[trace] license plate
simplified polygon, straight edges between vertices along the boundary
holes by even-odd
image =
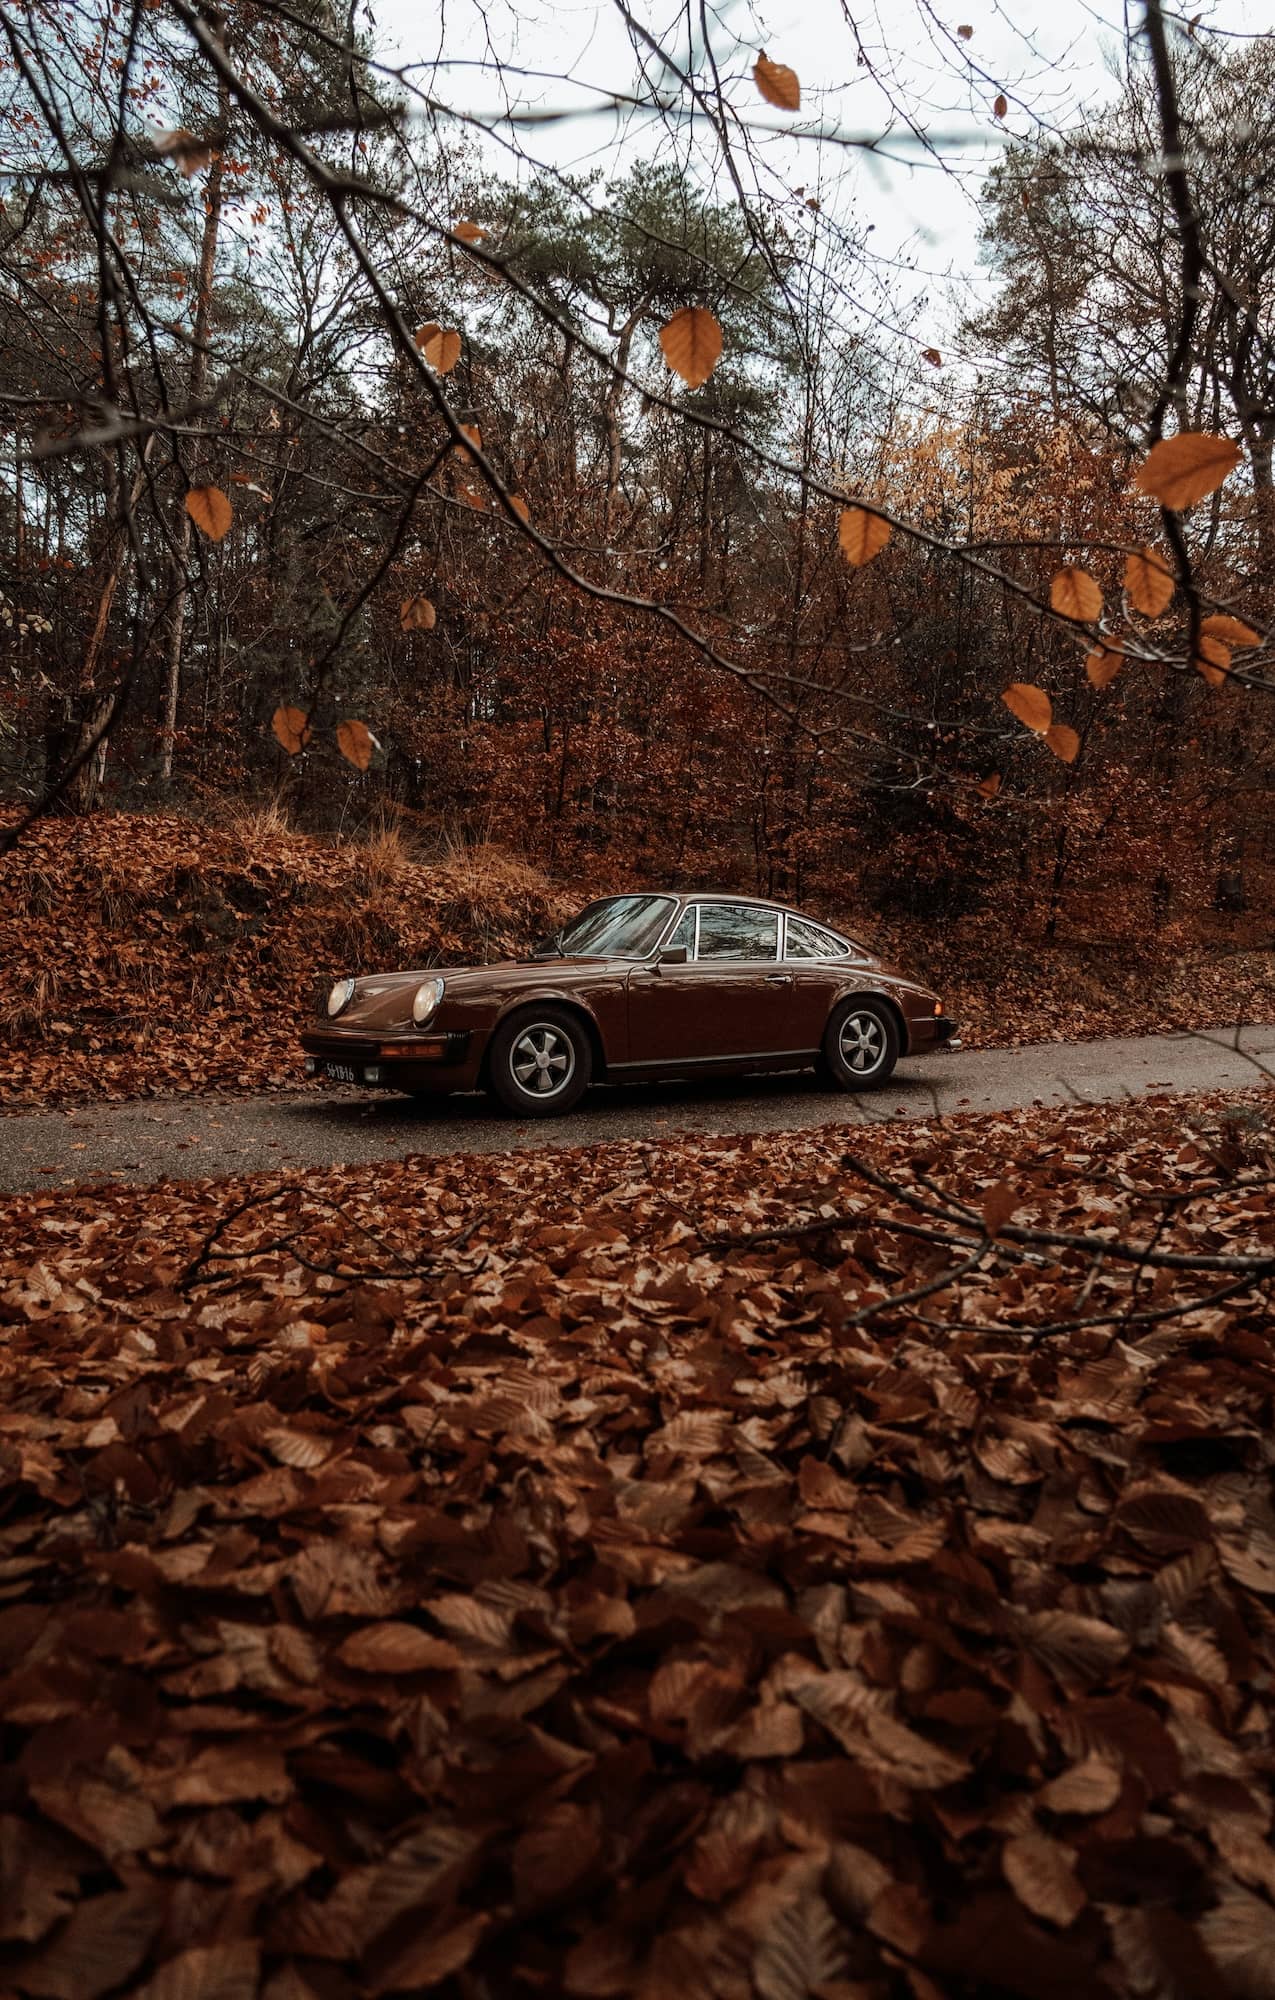
[[[324,1073],[329,1080],[350,1083],[354,1083],[359,1080],[355,1070],[351,1065],[328,1061],[324,1065]]]

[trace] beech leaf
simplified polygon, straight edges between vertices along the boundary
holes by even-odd
[[[488,232],[476,222],[466,219],[453,224],[452,234],[465,244],[475,244],[486,240]]]
[[[998,94],[994,101],[994,115],[997,120],[1002,120],[1006,117],[1008,109],[1008,100],[1004,94]]]
[[[436,623],[436,612],[433,603],[424,595],[414,595],[403,600],[400,606],[399,623],[404,632],[433,629]]]
[[[440,376],[445,376],[451,372],[460,356],[462,343],[460,333],[454,330],[435,329],[425,341],[420,343],[427,364]]]
[[[1073,727],[1064,723],[1053,723],[1045,733],[1045,742],[1052,753],[1062,761],[1069,764],[1075,761],[1080,749],[1080,737]]]
[[[233,522],[233,507],[228,497],[220,488],[210,485],[188,489],[185,502],[186,510],[196,527],[206,538],[215,543],[223,539]]]
[[[1094,578],[1086,570],[1067,564],[1057,572],[1051,580],[1050,599],[1052,608],[1064,616],[1077,621],[1091,622],[1101,616],[1103,601],[1101,589]]]
[[[1201,622],[1200,631],[1202,638],[1219,640],[1228,645],[1242,649],[1256,647],[1262,643],[1261,635],[1249,625],[1227,613],[1208,614]]]
[[[839,519],[838,538],[843,553],[850,564],[857,567],[867,564],[888,544],[891,536],[891,523],[879,515],[855,503],[842,509]]]
[[[364,772],[369,768],[373,751],[372,737],[365,724],[360,720],[345,720],[339,724],[336,732],[338,747],[342,756],[360,772]]]
[[[290,755],[295,755],[305,748],[310,739],[307,713],[294,706],[282,705],[277,707],[272,717],[272,730],[281,747]]]
[[[797,111],[800,107],[800,84],[796,73],[789,67],[776,63],[763,53],[757,57],[753,72],[754,80],[762,97],[773,106],[788,111]]]
[[[989,1234],[994,1236],[1003,1225],[1010,1220],[1020,1205],[1020,1196],[1008,1182],[1000,1180],[984,1196],[982,1204],[982,1217]]]
[[[1230,440],[1213,434],[1187,431],[1156,443],[1135,473],[1133,482],[1137,488],[1171,511],[1182,511],[1214,492],[1242,460],[1242,450]]]
[[[1124,657],[1123,648],[1117,644],[1104,642],[1098,650],[1087,656],[1085,664],[1087,677],[1095,688],[1103,689],[1113,681],[1120,669]]]
[[[1213,687],[1221,687],[1227,678],[1232,662],[1231,648],[1217,637],[1206,635],[1202,631],[1198,643],[1194,664],[1208,684]]]
[[[1176,585],[1174,576],[1165,558],[1148,546],[1140,553],[1133,553],[1127,558],[1123,575],[1123,587],[1131,603],[1144,616],[1156,618],[1165,610],[1173,597]]]
[[[1058,1843],[1043,1833],[1028,1833],[1007,1839],[1002,1852],[1002,1864],[1005,1876],[1019,1901],[1035,1915],[1063,1927],[1069,1925],[1086,1905],[1087,1897],[1074,1872],[1071,1855]]]
[[[1048,694],[1033,684],[1013,683],[1002,692],[1002,700],[1011,713],[1034,733],[1044,734],[1052,723],[1052,707]]]
[[[712,313],[701,306],[687,306],[676,313],[660,330],[659,342],[668,366],[693,390],[709,379],[722,353],[723,339],[721,327]]]

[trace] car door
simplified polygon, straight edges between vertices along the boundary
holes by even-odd
[[[792,1026],[805,1050],[816,1050],[821,1047],[828,1017],[839,992],[844,989],[850,958],[843,944],[819,926],[790,914],[785,916],[782,969],[793,977],[790,1002]]]
[[[761,905],[705,902],[689,908],[665,947],[688,949],[686,964],[652,964],[635,969],[629,980],[630,1060],[636,1064],[696,1064],[725,1063],[778,1054],[792,1046],[785,1002],[792,990],[792,975],[779,964],[779,912]]]

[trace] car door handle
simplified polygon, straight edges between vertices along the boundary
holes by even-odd
[[[778,973],[770,975],[766,975],[764,983],[780,986],[791,986],[793,982],[793,976],[785,973]]]

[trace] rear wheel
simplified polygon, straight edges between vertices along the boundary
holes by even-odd
[[[565,1114],[579,1101],[591,1078],[592,1056],[587,1033],[569,1011],[547,1006],[528,1010],[501,1024],[493,1037],[488,1060],[488,1080],[493,1093],[508,1110],[523,1116],[552,1116]]]
[[[900,1050],[898,1030],[892,1015],[884,1004],[873,1000],[855,1000],[843,1004],[830,1018],[824,1039],[823,1054],[828,1071],[843,1089],[855,1091],[875,1088],[885,1083],[895,1068]]]

